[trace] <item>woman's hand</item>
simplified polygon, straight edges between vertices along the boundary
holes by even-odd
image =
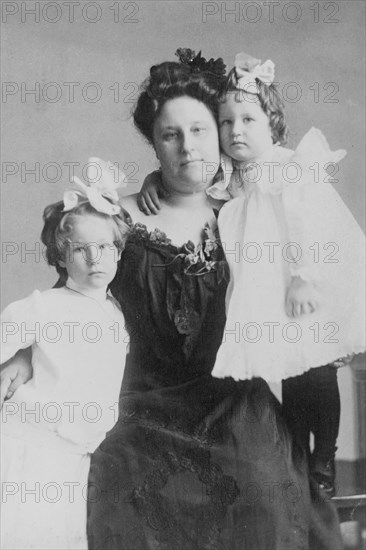
[[[137,202],[139,209],[147,215],[154,214],[158,214],[158,212],[161,208],[159,197],[165,197],[169,195],[167,191],[165,191],[162,185],[161,178],[161,171],[155,171],[148,175],[145,179],[142,187],[137,197]]]
[[[292,279],[286,295],[285,305],[286,313],[289,317],[299,317],[299,316],[313,313],[319,305],[320,299],[319,293],[313,284],[305,282],[299,277],[293,277]]]
[[[26,348],[28,349],[18,351],[16,355],[1,366],[0,379],[0,409],[1,409],[5,400],[11,398],[19,386],[29,381],[33,375],[33,369],[31,363],[31,348]]]

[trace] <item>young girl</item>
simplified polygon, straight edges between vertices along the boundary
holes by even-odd
[[[86,187],[78,180],[80,190],[65,193],[63,202],[52,204],[45,209],[42,236],[48,263],[54,266],[65,281],[65,286],[41,292],[36,290],[29,297],[9,305],[3,312],[1,362],[7,361],[20,349],[32,347],[33,379],[21,386],[4,405],[1,418],[2,458],[2,549],[87,549],[86,529],[87,489],[90,455],[98,446],[117,420],[117,407],[126,353],[126,340],[124,332],[124,319],[117,303],[106,290],[114,277],[128,231],[121,212],[116,191],[102,184]],[[98,487],[94,496],[98,499]]]
[[[261,65],[260,61],[242,53],[237,55],[234,68],[228,75],[219,106],[218,119],[222,157],[222,178],[206,191],[214,198],[229,201],[221,210],[218,219],[220,235],[230,269],[230,281],[226,298],[227,312],[226,328],[213,372],[213,376],[240,379],[261,377],[270,382],[285,380],[283,386],[283,408],[295,433],[310,454],[309,441],[310,430],[314,435],[314,449],[311,461],[312,470],[318,481],[330,494],[334,494],[334,458],[339,421],[339,394],[334,363],[341,357],[364,351],[364,287],[362,283],[364,237],[356,222],[331,185],[325,168],[339,162],[346,155],[344,150],[332,152],[320,131],[312,128],[301,141],[295,152],[281,146],[285,141],[287,130],[280,96],[274,84],[274,65],[270,60]],[[150,206],[156,200],[153,191],[151,199],[146,192],[142,207]]]

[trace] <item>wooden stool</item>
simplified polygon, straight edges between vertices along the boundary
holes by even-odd
[[[341,525],[341,529],[343,540],[345,550],[366,550],[366,494],[360,495],[342,496],[332,498],[332,501],[335,505],[337,509]]]

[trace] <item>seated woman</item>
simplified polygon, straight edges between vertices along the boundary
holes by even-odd
[[[134,113],[135,124],[152,145],[161,165],[163,183],[168,193],[157,216],[147,219],[138,209],[135,195],[126,199],[124,205],[134,222],[111,290],[122,306],[131,339],[121,392],[119,420],[92,458],[89,482],[88,538],[90,550],[245,550],[340,550],[342,546],[336,512],[309,477],[306,454],[294,444],[281,414],[281,406],[262,379],[237,382],[230,378],[216,379],[211,376],[217,350],[224,336],[225,314],[226,272],[223,252],[215,232],[215,212],[221,205],[205,194],[219,164],[218,132],[216,123],[217,95],[220,79],[215,73],[215,64],[195,66],[166,61],[152,68]]]
[[[195,72],[190,64],[167,62],[152,68],[134,113],[135,125],[152,145],[161,164],[162,180],[168,194],[157,216],[147,219],[138,209],[135,195],[124,203],[134,222],[112,290],[122,307],[132,340],[121,391],[119,421],[93,457],[91,466],[88,528],[90,549],[160,549],[261,550],[340,549],[341,544],[335,511],[309,483],[306,457],[292,442],[282,417],[279,404],[263,379],[237,382],[230,378],[219,380],[211,376],[217,350],[222,340],[225,317],[224,302],[227,284],[222,250],[214,232],[215,219],[214,210],[221,206],[205,194],[220,160],[216,120],[218,76],[208,71]]]

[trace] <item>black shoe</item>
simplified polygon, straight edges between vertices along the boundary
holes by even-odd
[[[318,484],[321,489],[331,498],[336,495],[335,480],[336,473],[335,470],[335,463],[334,458],[328,459],[330,460],[325,460],[318,456],[312,455],[310,463],[310,471],[312,476]]]

